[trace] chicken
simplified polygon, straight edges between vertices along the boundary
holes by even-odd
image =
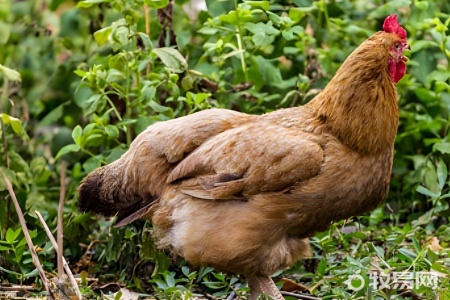
[[[409,48],[405,30],[398,24],[396,15],[391,15],[384,21],[383,30],[372,35],[349,56],[323,91],[305,106],[278,110],[264,115],[251,115],[224,109],[212,109],[150,126],[135,139],[130,148],[119,160],[95,170],[84,179],[79,187],[78,204],[81,211],[89,211],[106,216],[118,216],[120,226],[141,218],[151,219],[155,227],[154,235],[159,247],[185,258],[192,265],[213,267],[224,272],[239,273],[247,276],[251,290],[250,299],[256,299],[261,291],[277,299],[284,299],[269,276],[276,271],[290,266],[310,254],[308,237],[318,231],[325,230],[331,222],[361,214],[378,206],[387,196],[393,159],[393,149],[398,123],[398,109],[395,85],[406,72],[404,50]]]

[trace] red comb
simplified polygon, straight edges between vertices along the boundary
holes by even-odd
[[[406,30],[398,24],[397,17],[397,15],[393,14],[388,16],[385,20],[383,25],[383,29],[385,32],[392,33],[396,33],[401,39],[406,40],[407,34]]]

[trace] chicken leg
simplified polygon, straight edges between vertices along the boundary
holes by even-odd
[[[252,276],[248,276],[248,282],[250,289],[250,295],[249,300],[257,300],[259,296],[263,293],[271,297],[276,300],[284,300],[284,298],[280,292],[271,278],[267,276],[258,276],[254,275]]]

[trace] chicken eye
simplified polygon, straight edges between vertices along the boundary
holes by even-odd
[[[400,43],[397,42],[397,44],[396,42],[394,46],[396,50],[399,50],[400,48]]]

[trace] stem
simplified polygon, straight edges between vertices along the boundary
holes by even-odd
[[[449,53],[446,49],[446,44],[447,40],[446,42],[447,37],[445,33],[442,33],[442,38],[441,49],[445,56],[446,56],[447,62],[450,66],[450,55],[447,53]]]
[[[130,91],[130,84],[131,86],[130,77],[130,68],[128,58],[126,55],[126,83],[125,100],[126,104],[125,113],[125,119],[127,120],[131,119],[131,110],[130,95],[129,97]],[[131,142],[131,125],[127,123],[126,128],[126,142],[128,147],[130,146]]]
[[[329,18],[327,8],[326,1],[324,0],[322,0],[323,7],[325,18],[327,28],[329,28]]]
[[[146,35],[150,37],[150,27],[149,14],[149,10],[147,5],[145,3],[144,6],[144,11],[145,25],[145,29]]]
[[[4,158],[5,162],[5,166],[9,169],[10,165],[10,161],[9,160],[7,143],[5,126],[1,117],[0,118],[0,124],[3,143]],[[7,101],[8,97],[9,91],[8,92],[9,84],[8,80],[5,76],[2,88],[2,94],[0,97],[0,113],[4,112],[3,111],[3,103]],[[10,220],[11,202],[11,198],[9,198],[5,201],[7,201],[6,206],[6,217],[5,226],[3,230],[3,235],[5,235],[7,230],[9,226]]]
[[[111,100],[107,95],[109,93],[106,93],[104,94],[107,100],[107,101],[110,105],[119,121],[122,121],[122,118],[119,113],[113,102]]]
[[[95,154],[90,151],[86,149],[81,149],[81,151],[93,157],[96,156]],[[100,159],[101,163],[106,164],[106,161],[102,159],[101,160]]]
[[[145,30],[146,34],[150,39],[150,28],[149,11],[148,7],[145,3],[144,5],[144,10],[145,26]],[[148,75],[150,73],[151,69],[150,64],[147,64],[146,71],[146,75]]]
[[[243,45],[242,38],[242,28],[241,28],[239,15],[238,6],[237,0],[234,0],[236,12],[237,23],[237,27],[238,31],[236,34],[237,41],[239,50],[242,50],[241,54],[240,52],[240,57],[242,69],[245,77],[245,81],[247,82],[249,81],[247,71],[245,59],[244,55],[245,51],[245,50],[242,45]]]
[[[136,75],[136,82],[135,87],[139,90],[141,89],[140,84],[140,78],[141,76],[138,68],[136,68],[135,77]],[[135,51],[139,49],[137,49],[137,44],[135,41],[134,45],[134,49]],[[136,39],[136,36],[135,37]],[[147,65],[148,67],[148,64]]]
[[[9,163],[9,158],[7,150],[6,132],[4,124],[2,118],[0,118],[0,124],[2,132],[3,142],[3,147],[5,163],[6,167],[9,169],[10,164]],[[8,80],[5,76],[2,88],[2,94],[0,97],[0,113],[4,112],[3,111],[3,103],[7,101],[8,100],[9,88],[9,82]]]

